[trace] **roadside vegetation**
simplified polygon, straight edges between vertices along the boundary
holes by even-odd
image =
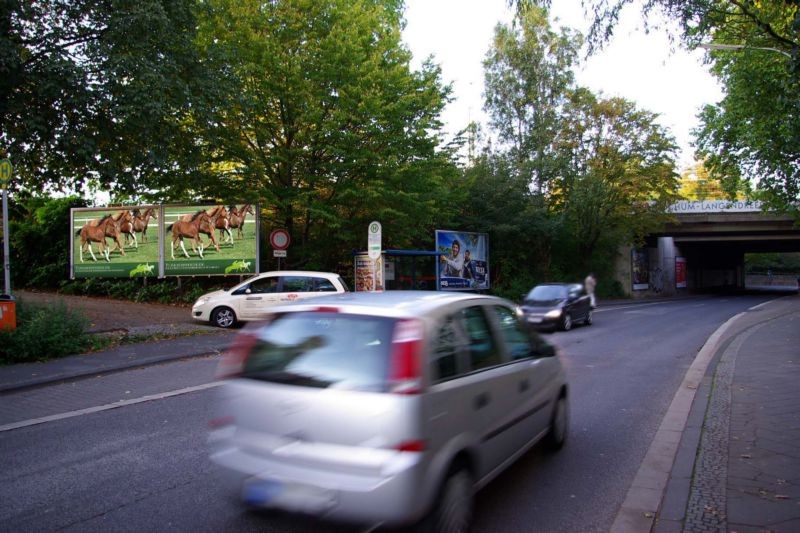
[[[17,326],[15,330],[0,330],[0,365],[50,360],[70,355],[83,354],[111,348],[121,345],[168,339],[206,333],[198,330],[174,331],[159,331],[143,334],[139,333],[131,334],[125,331],[97,332],[88,332],[89,320],[79,311],[69,309],[62,300],[53,305],[28,302],[22,298],[16,300]]]
[[[0,330],[0,363],[8,364],[46,360],[72,354],[82,353],[92,348],[93,344],[92,336],[87,333],[88,320],[80,313],[69,310],[63,302],[50,306],[30,304],[20,300],[16,304],[17,327],[14,331]]]
[[[440,118],[453,93],[434,58],[413,69],[411,54],[402,42],[403,3],[392,0],[283,0],[276,2],[217,0],[143,0],[137,3],[47,2],[11,2],[0,20],[6,31],[0,37],[0,110],[0,156],[13,160],[15,176],[10,186],[12,265],[15,286],[147,301],[191,302],[199,293],[229,282],[217,279],[69,281],[69,209],[93,203],[101,191],[115,204],[252,202],[260,205],[262,271],[267,267],[266,239],[272,229],[285,228],[292,237],[285,268],[334,271],[352,280],[352,250],[364,250],[368,222],[382,221],[384,249],[431,250],[436,228],[489,234],[492,292],[515,300],[537,282],[583,279],[589,271],[596,272],[600,297],[619,296],[624,291],[611,278],[620,249],[642,245],[644,237],[670,220],[665,208],[683,195],[741,194],[751,182],[774,207],[797,199],[796,123],[787,123],[798,103],[795,61],[722,51],[709,56],[729,91],[728,100],[705,110],[699,145],[708,164],[701,190],[681,191],[675,141],[653,113],[625,99],[596,94],[576,83],[574,73],[585,47],[584,37],[574,30],[551,26],[546,2],[519,1],[514,21],[498,25],[484,60],[486,124],[468,123],[457,137],[446,134]],[[798,49],[787,30],[798,25],[797,8],[779,1],[774,8],[739,18],[738,26],[718,35],[732,41],[742,36],[758,46]],[[716,13],[737,10],[735,2],[690,2],[706,20],[697,30],[680,2],[650,1],[684,24],[686,42],[693,45],[717,32]],[[614,12],[602,12],[606,2],[587,2],[599,18],[588,44],[598,44],[613,29]],[[749,117],[761,117],[764,135],[748,137],[729,123],[751,124]],[[785,95],[757,106],[751,96],[765,87]],[[774,170],[771,180],[747,181],[758,167]],[[736,133],[733,139],[721,139],[722,131]]]

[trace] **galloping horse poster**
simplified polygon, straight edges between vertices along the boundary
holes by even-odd
[[[155,277],[159,275],[160,250],[157,224],[159,207],[155,206],[112,207],[71,209],[71,278],[108,277]]]
[[[164,276],[252,274],[258,272],[258,230],[256,206],[249,204],[208,204],[189,206],[163,206],[163,231]]]
[[[71,211],[71,278],[106,277],[157,277],[174,276],[252,274],[258,272],[259,226],[256,215],[258,208],[252,204],[206,204],[202,205],[150,205],[97,208],[76,208]]]

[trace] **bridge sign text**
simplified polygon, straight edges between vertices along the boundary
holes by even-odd
[[[680,201],[671,205],[668,212],[682,214],[720,212],[757,212],[761,211],[762,205],[760,201],[744,200],[736,200],[732,201],[724,200],[705,200],[701,201]]]

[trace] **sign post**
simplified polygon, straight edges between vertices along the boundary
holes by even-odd
[[[2,202],[3,246],[4,258],[3,262],[4,274],[4,292],[0,301],[0,329],[16,329],[16,316],[15,303],[11,294],[10,273],[10,257],[7,192],[7,187],[11,180],[13,168],[11,163],[7,158],[0,161],[0,186],[2,189]]]
[[[2,220],[3,224],[4,260],[4,294],[11,297],[10,272],[9,231],[8,222],[7,187],[11,180],[13,167],[9,159],[4,159],[0,161],[0,187],[2,187],[2,207],[3,211]]]
[[[376,221],[374,221],[369,224],[368,231],[368,257],[372,260],[373,272],[373,284],[372,291],[376,290],[377,278],[378,278],[376,270],[382,251],[381,247],[382,227],[380,223]],[[381,291],[384,287],[380,287]]]

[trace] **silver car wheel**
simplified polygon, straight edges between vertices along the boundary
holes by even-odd
[[[443,488],[436,525],[436,531],[442,533],[460,533],[468,531],[471,523],[473,490],[471,477],[466,469],[460,469],[448,477]]]
[[[551,426],[546,438],[546,446],[551,450],[558,450],[562,448],[566,441],[568,431],[569,419],[569,412],[567,400],[564,396],[558,398],[555,404],[551,421]]]
[[[214,310],[212,318],[212,323],[217,326],[221,328],[230,328],[235,324],[236,320],[235,315],[232,309],[226,307],[222,307]]]

